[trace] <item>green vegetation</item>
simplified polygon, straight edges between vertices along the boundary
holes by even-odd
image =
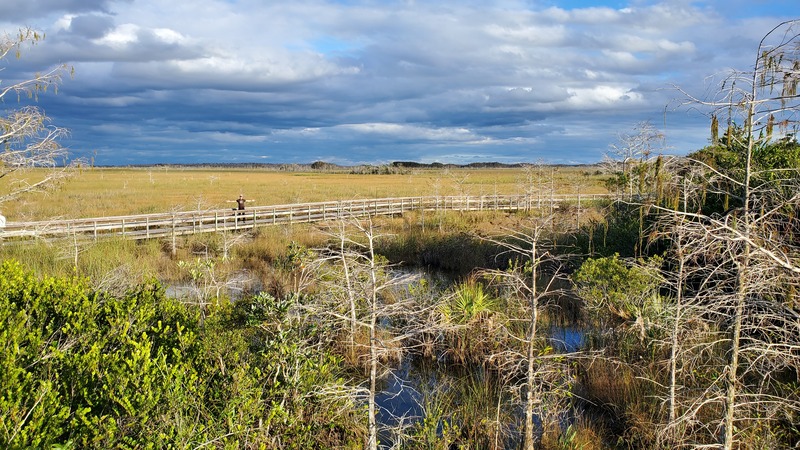
[[[720,138],[715,114],[712,121],[712,145],[684,159],[650,155],[660,135],[644,124],[620,146],[621,164],[611,169],[608,187],[618,195],[617,201],[540,206],[521,213],[420,213],[323,224],[262,228],[251,234],[221,234],[180,238],[175,252],[169,243],[114,241],[13,242],[0,248],[0,414],[0,448],[422,448],[627,449],[715,448],[726,449],[793,448],[800,442],[800,243],[798,143],[787,127],[797,111],[796,74],[797,55],[759,52],[750,85],[770,94],[763,101],[733,89],[715,112],[731,113],[729,130]],[[464,172],[384,173],[385,187],[370,186],[372,174],[291,173],[316,183],[334,175],[364,196],[398,188],[398,179],[419,192],[421,179],[442,194],[445,186],[428,176],[449,178],[448,192],[484,191],[486,183],[471,184],[484,172]],[[514,189],[537,198],[583,186],[556,186],[560,168],[532,166],[515,173]],[[224,178],[213,169],[178,171],[213,185]],[[262,176],[242,169],[230,176],[238,181]],[[392,415],[394,397],[414,405]],[[131,173],[96,170],[87,174],[114,177]],[[164,287],[186,289],[187,295],[167,295]],[[576,343],[557,342],[569,332],[577,334]],[[92,198],[90,184],[74,198]],[[358,187],[351,176],[370,181]],[[140,206],[161,209],[163,202]]]
[[[2,391],[0,445],[4,448],[47,448],[59,445],[69,448],[186,448],[211,445],[221,448],[290,448],[359,447],[359,425],[353,420],[358,410],[353,404],[318,393],[319,386],[339,386],[336,357],[317,352],[319,334],[313,325],[288,317],[290,304],[265,294],[234,304],[221,302],[201,315],[200,310],[168,298],[159,286],[150,283],[117,298],[90,290],[83,278],[37,278],[14,262],[4,262],[0,268],[0,320],[4,349],[0,357]]]
[[[587,260],[573,276],[578,295],[587,302],[586,309],[595,317],[611,316],[622,321],[639,321],[656,313],[660,303],[658,291],[660,282],[658,275],[662,260],[657,256],[629,267],[620,259],[618,254],[614,256]]]

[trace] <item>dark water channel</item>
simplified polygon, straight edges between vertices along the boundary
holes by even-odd
[[[381,390],[376,396],[378,411],[378,423],[381,430],[380,436],[381,448],[396,448],[391,429],[401,425],[408,425],[424,421],[426,413],[424,405],[431,401],[426,396],[436,395],[437,390],[457,390],[453,385],[461,380],[481,379],[487,376],[483,367],[470,367],[448,364],[442,357],[438,360],[424,359],[412,356],[404,359],[382,382]],[[580,351],[585,343],[586,330],[578,325],[552,325],[547,328],[549,343],[557,353],[570,353]],[[413,275],[407,278],[413,280],[424,278],[432,283],[437,283],[443,292],[454,283],[443,274],[432,274],[416,269],[403,269],[404,275]],[[505,443],[507,448],[516,448],[521,440],[520,429],[514,430],[514,424],[508,424],[512,434]],[[517,422],[521,421],[524,415],[521,407],[514,411]],[[440,423],[436,432],[443,431]]]
[[[439,379],[445,376],[449,378],[460,375],[469,377],[468,370],[461,366],[451,367],[444,363],[434,362],[421,362],[414,358],[407,358],[384,380],[382,389],[376,396],[376,402],[379,409],[379,423],[388,426],[396,426],[400,420],[408,421],[422,420],[425,413],[422,406],[424,398],[424,392],[431,392],[439,383]],[[550,341],[556,352],[567,353],[579,351],[584,345],[585,331],[579,327],[570,326],[566,327],[550,327],[549,331]]]

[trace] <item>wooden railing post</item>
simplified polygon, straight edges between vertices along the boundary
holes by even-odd
[[[419,202],[422,226],[422,232],[425,233],[425,206],[423,202],[423,201],[422,197]]]
[[[176,243],[176,221],[174,213],[172,216],[172,255],[175,256],[177,252]]]

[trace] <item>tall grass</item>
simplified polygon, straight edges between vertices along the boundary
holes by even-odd
[[[179,265],[180,261],[214,260],[219,275],[245,274],[269,291],[279,296],[291,291],[291,273],[277,269],[273,263],[284,255],[292,242],[308,248],[320,247],[324,241],[325,235],[310,225],[293,225],[261,228],[254,233],[246,234],[202,234],[180,237],[177,241],[177,247],[173,253],[172,242],[156,239],[135,241],[118,238],[95,240],[73,237],[50,241],[24,241],[8,242],[0,247],[0,260],[16,259],[35,273],[57,276],[77,276],[89,278],[96,287],[118,293],[149,280],[156,280],[166,285],[191,281],[188,272]]]
[[[0,205],[3,214],[11,221],[93,217],[177,211],[226,208],[234,205],[230,201],[242,194],[253,202],[247,205],[267,205],[364,198],[435,195],[465,195],[517,194],[527,191],[524,185],[525,173],[522,169],[431,169],[410,171],[402,174],[360,174],[317,172],[287,172],[263,169],[154,167],[150,168],[83,168],[74,177],[47,192],[29,195],[16,202]],[[577,188],[584,193],[605,193],[600,175],[585,175],[587,168],[565,167],[556,172],[556,191],[567,194],[576,194],[576,178],[588,181]],[[39,169],[25,172],[24,176],[29,183],[41,178],[43,172]],[[0,183],[0,194],[12,187],[15,180]]]
[[[57,241],[37,241],[8,243],[0,248],[0,258],[5,259],[17,259],[27,268],[37,273],[64,276],[76,275],[93,279],[100,279],[110,273],[123,267],[129,267],[131,276],[137,277],[131,282],[143,281],[149,278],[166,275],[162,266],[156,262],[164,255],[162,245],[157,241],[134,241],[118,239],[111,239],[96,241],[72,238],[67,238]]]
[[[419,384],[420,405],[425,415],[411,427],[408,440],[404,442],[402,448],[415,449],[429,449],[472,448],[487,449],[516,448],[518,437],[515,433],[516,412],[510,405],[511,397],[496,377],[479,367],[466,368],[460,367],[443,367],[435,363],[431,365],[424,364],[417,369],[424,382]]]

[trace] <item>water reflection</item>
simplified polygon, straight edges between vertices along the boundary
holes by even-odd
[[[573,326],[553,326],[549,328],[549,336],[550,342],[556,352],[563,353],[570,353],[578,351],[584,347],[585,341],[586,331],[583,327]]]

